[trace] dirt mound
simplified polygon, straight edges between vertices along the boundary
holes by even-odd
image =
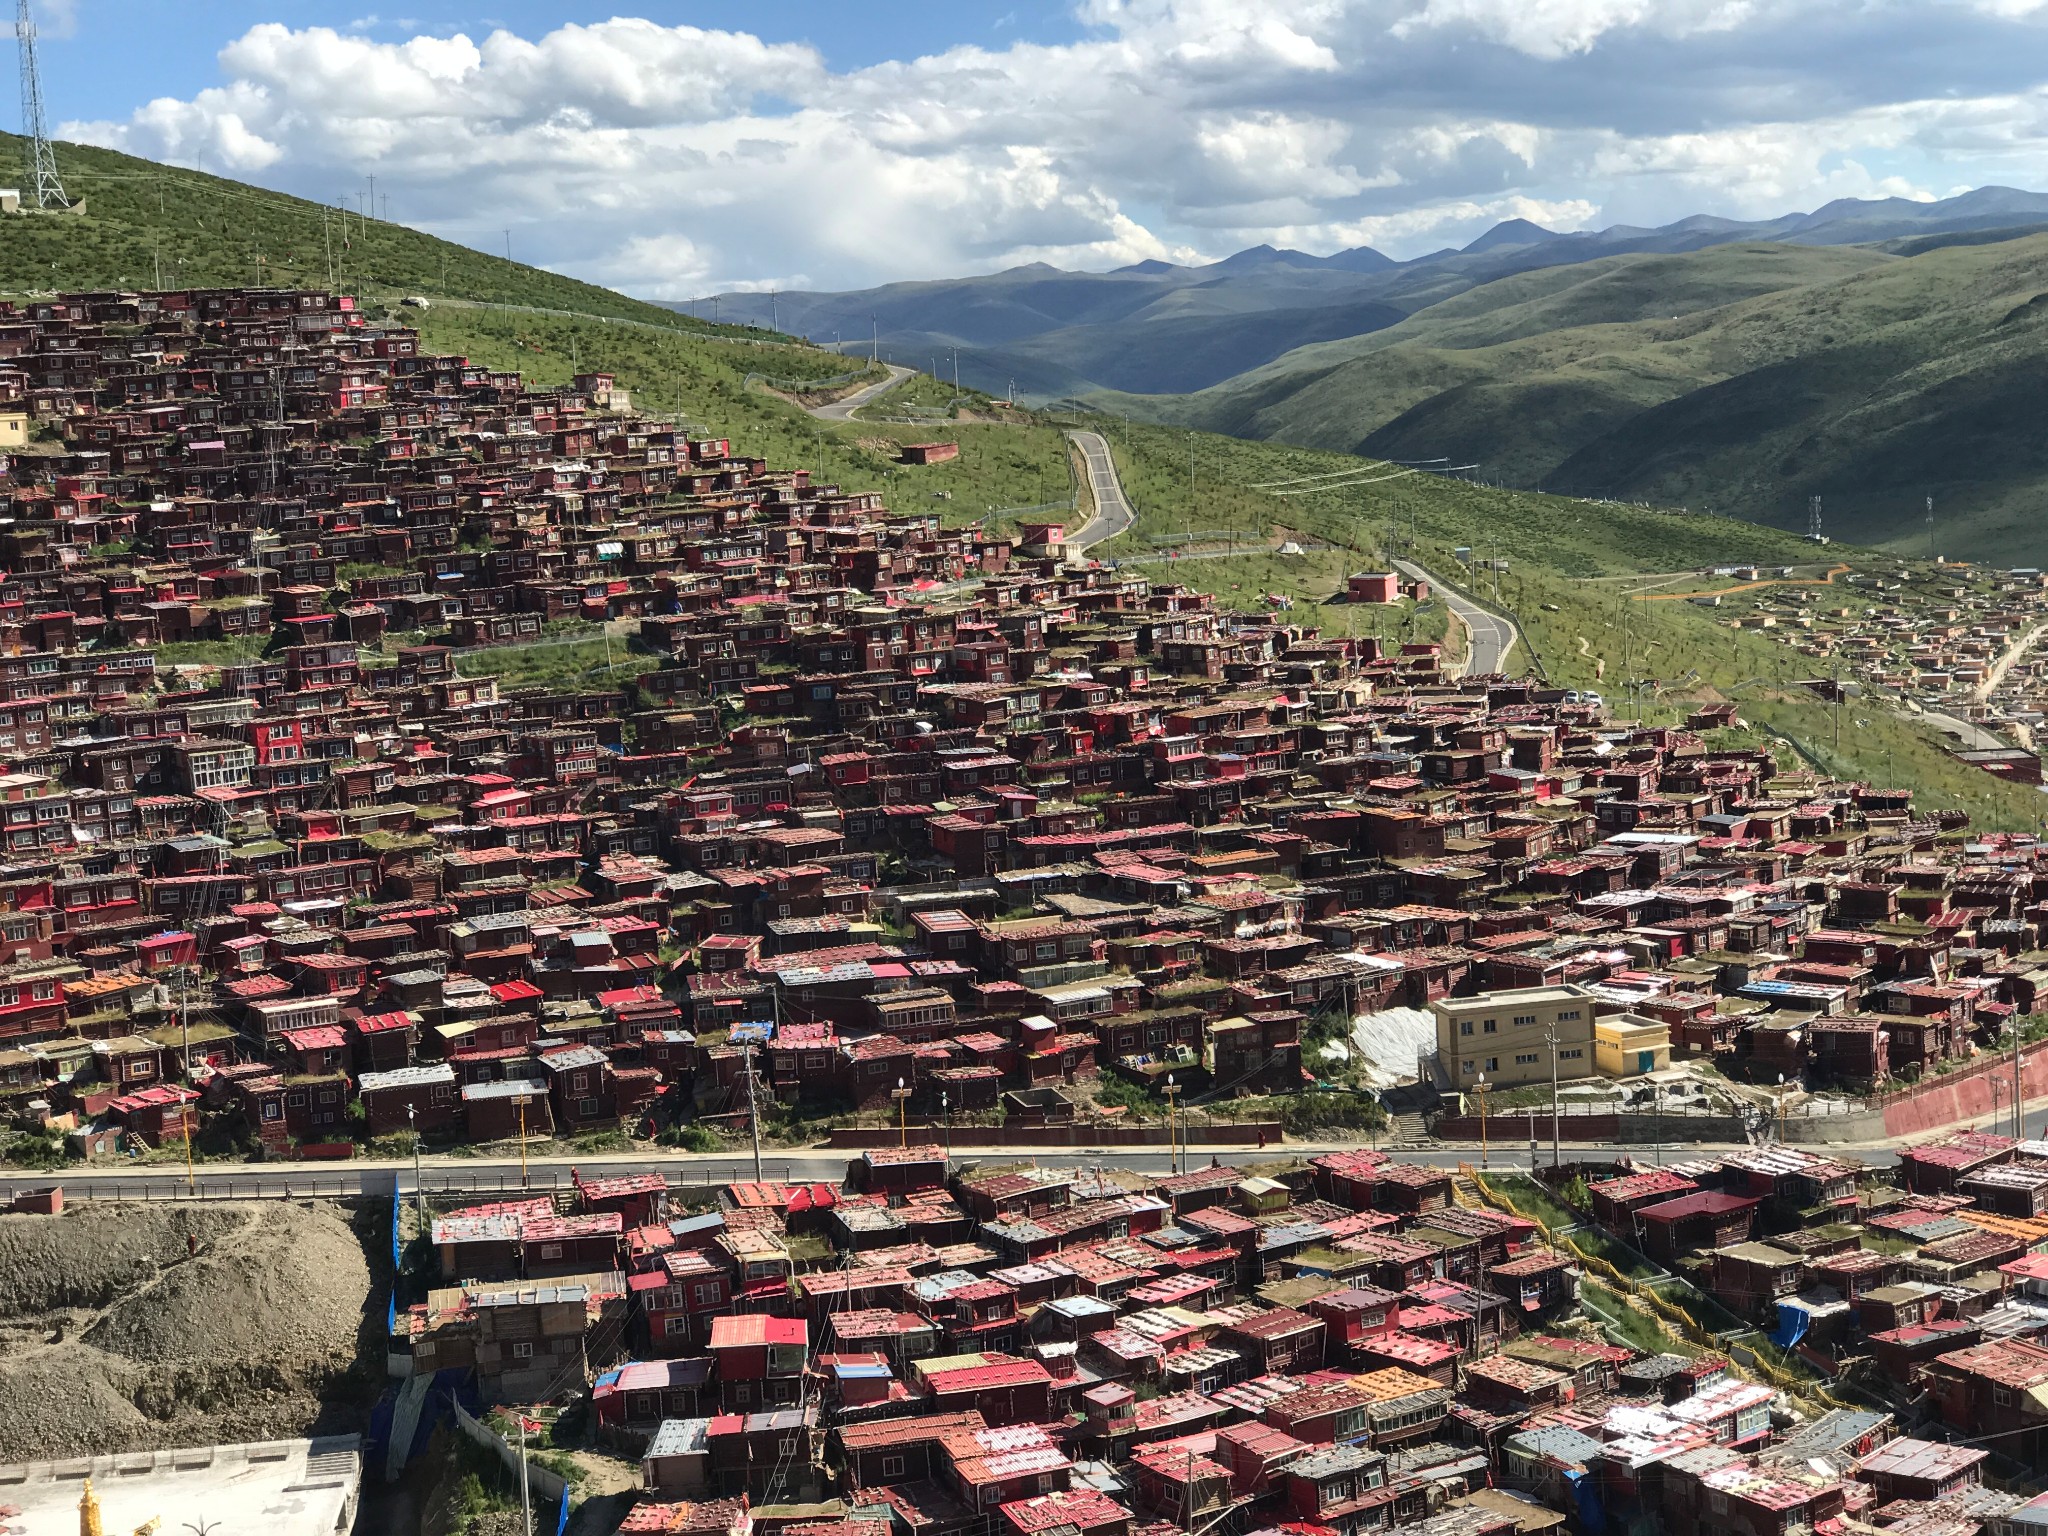
[[[106,1308],[85,1334],[85,1342],[113,1354],[144,1362],[236,1362],[327,1359],[352,1356],[371,1279],[358,1237],[331,1207],[256,1207],[261,1215],[205,1244],[196,1258],[165,1269],[150,1285],[131,1291]]]
[[[361,1362],[359,1346],[373,1281],[363,1242],[342,1206],[237,1203],[214,1206],[75,1206],[62,1217],[0,1217],[0,1441],[9,1460],[282,1437],[357,1429],[382,1378],[381,1361]]]
[[[61,1218],[0,1214],[0,1316],[35,1314],[59,1308],[95,1308],[105,1306],[172,1263],[188,1258],[188,1236],[204,1247],[245,1224],[246,1216],[236,1207],[192,1205],[104,1205],[76,1204]]]

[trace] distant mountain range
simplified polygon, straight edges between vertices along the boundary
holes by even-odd
[[[1322,257],[1261,246],[1197,269],[1153,261],[1098,275],[1034,266],[974,279],[896,285],[856,294],[779,294],[774,312],[783,327],[852,345],[875,331],[894,360],[949,373],[955,347],[962,383],[1129,416],[1383,459],[1472,463],[1487,481],[1574,495],[1708,509],[1802,530],[1809,496],[1823,497],[1826,528],[1853,542],[2048,565],[2048,443],[2035,422],[2048,387],[2048,195],[1992,186],[1938,202],[1845,200],[1760,223],[1696,216],[1662,227],[1561,234],[1520,219],[1498,225],[1464,248],[1397,263],[1366,247]],[[767,321],[766,295],[725,297],[722,318]]]
[[[962,383],[1037,400],[1083,397],[1101,389],[1136,394],[1184,394],[1217,385],[1304,346],[1379,331],[1468,290],[1521,273],[1634,254],[1676,254],[1747,242],[1824,246],[1980,238],[2048,227],[2048,195],[1989,186],[1936,202],[1843,199],[1816,210],[1753,223],[1700,215],[1654,229],[1620,225],[1594,232],[1560,233],[1518,218],[1497,225],[1466,246],[1398,262],[1367,246],[1321,256],[1261,245],[1198,268],[1151,260],[1104,273],[1069,272],[1039,263],[979,277],[899,284],[847,293],[732,293],[718,296],[719,319],[777,327],[852,351],[872,342],[896,361],[951,373],[955,349]],[[710,318],[707,302],[669,306]]]

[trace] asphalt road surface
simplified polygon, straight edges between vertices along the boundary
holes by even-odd
[[[1486,675],[1504,671],[1506,659],[1520,637],[1512,621],[1451,590],[1427,570],[1409,561],[1396,559],[1394,566],[1409,577],[1428,581],[1444,599],[1451,610],[1468,628],[1472,645],[1464,675]]]
[[[1135,520],[1135,514],[1124,493],[1108,444],[1098,432],[1085,430],[1069,430],[1066,435],[1082,452],[1087,465],[1095,510],[1088,522],[1075,532],[1068,542],[1079,550],[1106,541],[1128,530]]]
[[[1939,728],[1956,734],[1965,750],[1999,750],[2010,749],[2012,744],[1979,725],[1950,714],[1926,709],[1921,716]]]
[[[886,363],[888,377],[829,404],[805,408],[808,414],[819,420],[834,421],[850,421],[856,411],[896,387],[916,371],[909,368]]]
[[[657,1171],[675,1188],[710,1187],[754,1178],[752,1159],[746,1154],[632,1154],[609,1156],[544,1156],[531,1158],[523,1171],[519,1159],[422,1159],[416,1184],[413,1163],[358,1161],[337,1164],[197,1165],[191,1186],[205,1199],[347,1198],[424,1192],[439,1197],[565,1192],[573,1188],[572,1172],[593,1177]],[[69,1199],[163,1200],[188,1198],[187,1173],[174,1163],[146,1167],[71,1167],[52,1173],[0,1171],[0,1206],[15,1195],[61,1185]],[[1152,1175],[1170,1173],[1167,1151],[1118,1148],[1047,1150],[956,1148],[955,1162],[1026,1157],[1047,1168],[1118,1167]],[[1496,1137],[1483,1151],[1475,1145],[1392,1149],[1401,1161],[1450,1168],[1466,1162],[1501,1172],[1528,1170],[1532,1159],[1525,1137]],[[857,1151],[767,1151],[761,1171],[768,1180],[840,1183]],[[1349,1142],[1261,1150],[1193,1147],[1183,1150],[1184,1167],[1194,1168],[1214,1158],[1240,1168],[1355,1146]],[[1632,1145],[1624,1150],[1645,1164],[1735,1150],[1735,1144],[1676,1142],[1662,1146]],[[1871,1164],[1890,1164],[1895,1154],[1878,1146],[1847,1146],[1841,1152]],[[1613,1148],[1588,1148],[1565,1143],[1566,1160],[1593,1151],[1612,1154]],[[1541,1141],[1535,1155],[1540,1162],[1550,1156],[1549,1142]],[[2032,1115],[2029,1130],[2041,1135]]]

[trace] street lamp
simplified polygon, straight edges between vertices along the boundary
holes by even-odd
[[[1782,1144],[1784,1140],[1785,1092],[1786,1076],[1782,1072],[1777,1075],[1778,1093],[1778,1141]]]
[[[945,1149],[946,1156],[950,1161],[950,1103],[949,1094],[942,1090],[941,1096],[942,1119],[944,1127]]]
[[[907,1147],[907,1108],[908,1090],[904,1079],[898,1076],[895,1093],[899,1103],[899,1147]]]
[[[1177,1143],[1177,1096],[1178,1090],[1174,1073],[1169,1073],[1166,1080],[1165,1089],[1169,1104],[1169,1174],[1179,1173],[1178,1160],[1176,1155]]]
[[[408,1127],[412,1137],[417,1219],[416,1226],[425,1228],[424,1197],[420,1161],[420,1144],[416,1126],[416,1106],[409,1101],[407,1107]]]
[[[1474,1086],[1480,1101],[1480,1123],[1482,1150],[1482,1171],[1488,1167],[1488,1154],[1489,1150],[1486,1096],[1489,1090],[1485,1076],[1482,1072]]]

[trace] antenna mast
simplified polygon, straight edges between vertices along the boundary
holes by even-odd
[[[1809,497],[1808,510],[1808,526],[1807,539],[1817,543],[1822,540],[1822,527],[1821,496],[1816,495]]]
[[[29,0],[18,0],[16,29],[20,69],[21,110],[23,134],[29,141],[34,197],[39,208],[59,207],[67,210],[71,206],[59,179],[54,151],[47,135],[35,46],[35,27]]]

